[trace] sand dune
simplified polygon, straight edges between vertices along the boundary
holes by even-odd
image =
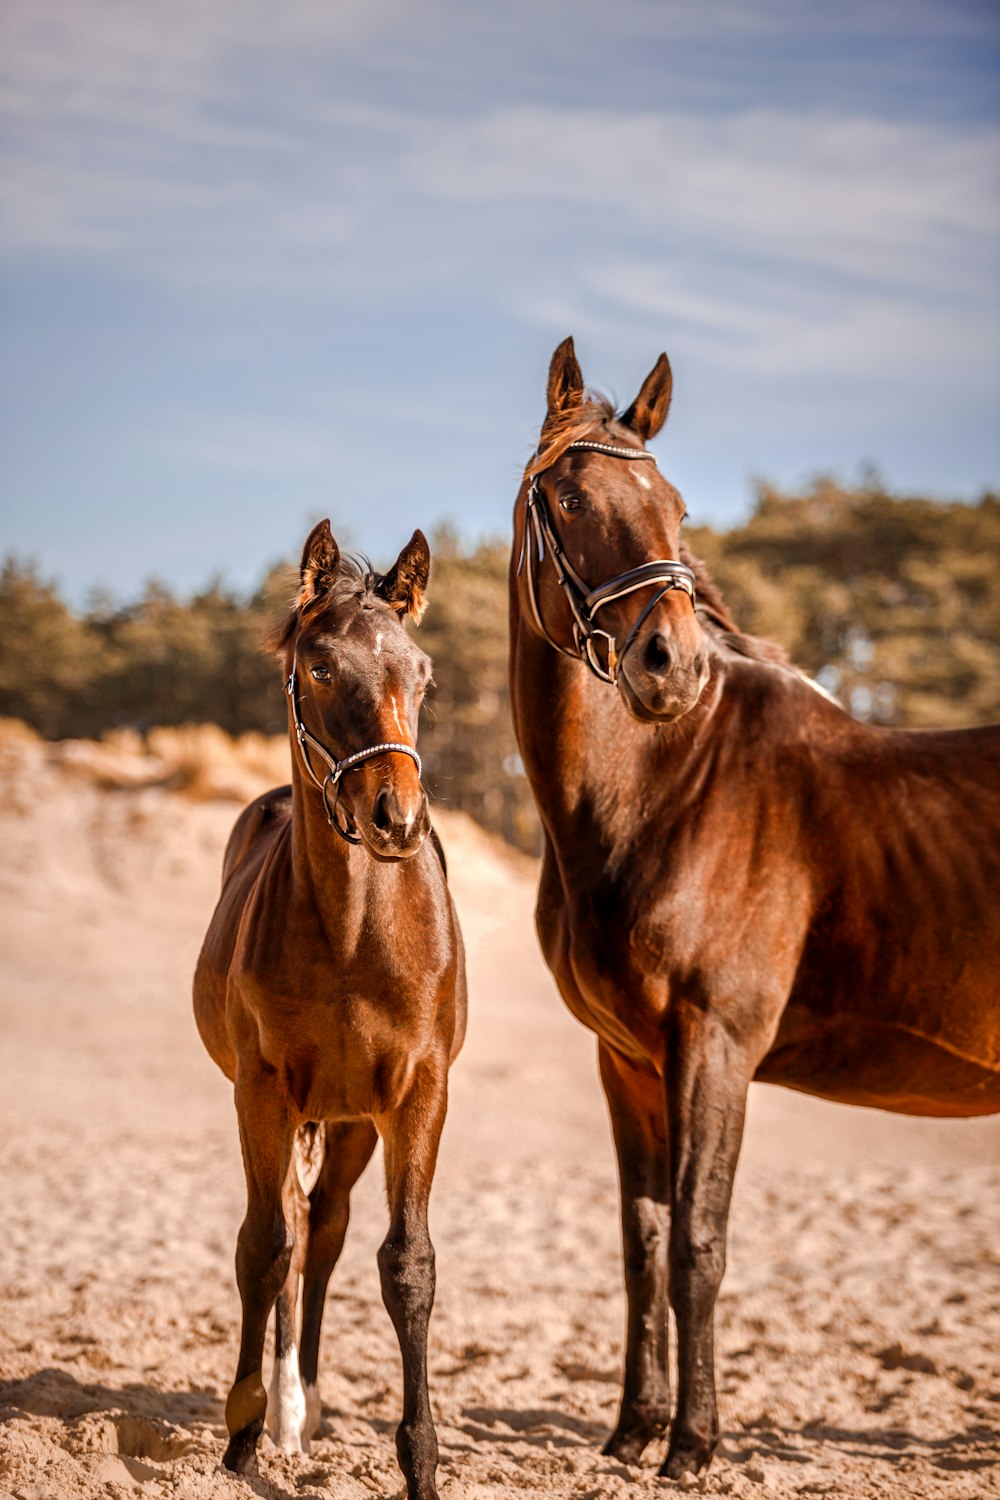
[[[209,778],[199,801],[170,788],[168,770],[129,750],[64,749],[10,741],[0,744],[3,1064],[0,1121],[6,1192],[0,1247],[0,1496],[47,1500],[98,1496],[246,1497],[247,1487],[221,1472],[222,1404],[235,1364],[239,1315],[232,1260],[244,1189],[229,1088],[202,1051],[190,1014],[190,973],[217,888],[221,848],[250,775]],[[1000,1395],[998,1293],[1000,1122],[909,1122],[760,1089],[752,1100],[718,1327],[723,1446],[703,1489],[709,1494],[976,1497],[1000,1493]],[[441,1496],[591,1499],[668,1493],[654,1464],[632,1471],[598,1453],[615,1414],[623,1315],[613,1158],[591,1037],[566,1014],[536,952],[532,924],[534,870],[457,817],[439,816],[470,953],[471,1021],[467,1047],[453,1074],[452,1101],[431,1209],[440,1285],[432,1330],[432,1392],[442,1445]],[[262,1495],[360,1500],[402,1491],[391,1438],[401,1402],[398,1350],[380,1297],[374,1256],[385,1222],[378,1160],[358,1186],[346,1253],[332,1285],[321,1373],[324,1421],[309,1458],[289,1459],[262,1442]]]

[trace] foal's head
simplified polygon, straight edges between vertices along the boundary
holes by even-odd
[[[417,530],[386,575],[372,574],[341,555],[326,520],[311,531],[302,554],[300,588],[292,613],[275,641],[288,681],[293,741],[303,794],[321,799],[340,832],[381,859],[409,858],[420,847],[430,827],[426,796],[420,782],[419,761],[400,747],[415,747],[419,708],[432,672],[429,657],[411,640],[402,623],[405,616],[421,617],[431,557],[424,534]],[[357,759],[337,778],[330,768],[350,757]],[[299,723],[304,731],[294,743]]]
[[[618,417],[608,402],[588,396],[571,338],[566,340],[554,352],[548,377],[548,407],[537,454],[529,467],[522,499],[527,502],[533,480],[540,494],[537,509],[545,536],[520,534],[522,613],[559,649],[585,658],[617,688],[632,715],[645,721],[670,722],[695,706],[709,676],[706,641],[695,613],[691,572],[680,561],[680,531],[684,502],[651,460],[638,457],[666,421],[673,381],[667,357],[662,354],[630,407]],[[569,582],[559,580],[554,551],[559,548],[572,571]],[[638,578],[627,576],[649,564],[674,562],[677,568],[649,568]],[[594,592],[613,579],[621,585],[594,599]],[[619,451],[610,453],[572,445],[598,443]],[[529,523],[522,507],[520,528]],[[584,599],[582,630],[578,607]]]

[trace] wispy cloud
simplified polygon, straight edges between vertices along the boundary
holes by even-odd
[[[792,0],[622,1],[611,16],[605,0],[541,0],[485,8],[454,0],[287,0],[177,0],[169,6],[114,0],[7,0],[0,25],[0,263],[19,286],[48,284],[116,341],[105,407],[135,410],[124,497],[144,465],[198,478],[203,496],[228,478],[296,476],[300,495],[372,441],[390,408],[407,427],[408,452],[382,452],[386,494],[415,491],[442,508],[441,435],[480,464],[475,494],[503,493],[489,524],[503,523],[508,473],[497,484],[484,467],[525,439],[537,402],[509,388],[566,331],[591,338],[599,380],[668,348],[688,379],[733,408],[732,422],[762,437],[753,462],[788,451],[778,414],[793,402],[812,433],[829,423],[833,388],[844,448],[868,441],[871,412],[896,420],[900,453],[911,440],[885,391],[908,392],[922,431],[962,432],[974,477],[996,471],[996,439],[983,414],[998,397],[1000,134],[994,102],[984,105],[997,16],[971,0],[845,0],[836,9]],[[119,447],[111,415],[104,439],[71,359],[55,369],[109,475]],[[10,383],[42,433],[59,420],[48,376],[30,399],[20,373]],[[161,332],[155,351],[129,322],[138,303]],[[40,469],[25,437],[17,471],[32,494]],[[744,450],[729,457],[725,483],[737,488]],[[69,318],[57,335],[79,356]]]
[[[469,124],[459,133],[445,132],[413,154],[413,173],[427,192],[465,201],[578,205],[613,217],[596,220],[596,233],[622,231],[659,236],[665,254],[692,239],[789,265],[870,280],[885,277],[914,288],[964,283],[969,262],[985,268],[1000,229],[1000,131],[994,128],[959,130],[775,110],[742,112],[715,119],[689,114],[622,116],[531,109],[503,112]]]

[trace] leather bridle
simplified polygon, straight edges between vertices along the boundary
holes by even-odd
[[[600,680],[615,686],[622,660],[649,615],[670,590],[682,590],[695,602],[695,574],[691,568],[677,559],[658,559],[622,573],[592,590],[580,577],[562,549],[540,481],[541,470],[531,476],[526,496],[521,550],[517,572],[525,572],[528,598],[535,623],[546,641],[564,655],[583,661]],[[537,569],[548,552],[557,578],[573,614],[574,651],[552,638],[542,619],[537,594]],[[659,585],[656,594],[647,602],[619,648],[616,637],[596,626],[595,617],[601,608],[640,589]],[[654,455],[645,450],[582,439],[570,444],[563,452],[590,451],[630,461],[655,461]],[[602,665],[594,643],[599,636],[606,642],[607,668]],[[534,546],[529,545],[529,533],[533,534]]]
[[[362,842],[351,821],[341,822],[337,816],[341,779],[346,772],[381,754],[392,752],[405,754],[415,762],[419,776],[423,775],[421,759],[414,747],[400,742],[383,742],[353,753],[339,760],[329,752],[325,746],[305,728],[301,716],[297,677],[297,656],[293,656],[293,663],[286,690],[290,700],[294,725],[303,764],[311,780],[321,791],[324,807],[330,826],[348,843],[358,845]],[[319,754],[329,767],[327,774],[322,780],[315,774],[309,759],[309,749]],[[329,788],[336,790],[332,806],[329,798]]]

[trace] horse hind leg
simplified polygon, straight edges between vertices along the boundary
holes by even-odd
[[[300,1368],[304,1388],[306,1415],[303,1437],[307,1443],[315,1434],[321,1418],[321,1405],[318,1386],[318,1361],[321,1331],[328,1283],[342,1251],[348,1226],[351,1191],[370,1160],[378,1138],[372,1121],[326,1124],[324,1153],[318,1165],[318,1174],[309,1191],[308,1240],[303,1280]]]
[[[300,1292],[309,1239],[309,1206],[306,1193],[314,1184],[322,1164],[323,1127],[311,1124],[299,1127],[296,1133],[292,1157],[283,1195],[283,1208],[286,1221],[293,1229],[295,1243],[286,1279],[275,1303],[275,1358],[268,1394],[266,1420],[268,1429],[276,1446],[286,1453],[307,1453],[309,1445],[307,1397],[301,1381],[297,1330]]]

